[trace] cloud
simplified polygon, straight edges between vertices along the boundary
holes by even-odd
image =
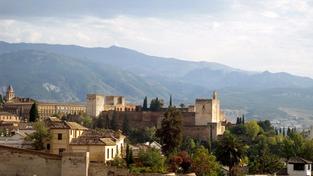
[[[61,13],[53,12],[42,12],[44,17],[38,17],[38,11],[33,13],[25,11],[15,13],[11,11],[6,13],[0,11],[0,40],[15,42],[37,42],[67,44],[74,44],[93,47],[100,46],[106,47],[114,44],[135,49],[153,55],[182,58],[189,60],[202,60],[218,62],[248,70],[261,70],[284,71],[313,77],[311,69],[313,62],[313,55],[312,51],[313,43],[313,19],[312,4],[305,0],[289,1],[284,0],[246,1],[224,1],[217,3],[213,1],[209,4],[201,1],[193,6],[200,10],[190,10],[187,6],[192,1],[184,1],[177,7],[168,7],[164,4],[153,1],[149,4],[136,1],[128,6],[119,4],[109,3],[104,9],[113,8],[103,15],[98,8],[89,4],[85,7],[83,1],[78,1],[73,11],[68,10],[69,1],[57,8],[55,2],[51,5],[51,9],[62,11]],[[34,10],[48,5],[40,3],[29,7]],[[10,4],[8,9],[20,9]],[[179,1],[173,1],[173,5],[177,5]],[[146,10],[140,10],[136,5],[142,8]],[[23,17],[19,14],[29,14]],[[151,5],[157,6],[154,10]]]

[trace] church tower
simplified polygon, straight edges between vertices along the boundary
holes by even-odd
[[[12,85],[9,85],[9,88],[8,86],[5,98],[6,101],[9,102],[15,97],[15,95]]]

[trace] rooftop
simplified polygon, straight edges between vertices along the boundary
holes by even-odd
[[[294,158],[290,158],[288,161],[288,163],[295,164],[310,164],[313,162],[308,160],[307,160],[303,158],[297,157],[292,157]]]
[[[50,117],[46,119],[46,123],[49,128],[52,129],[69,129],[82,130],[86,130],[89,129],[75,122],[72,122],[62,121],[56,117]]]
[[[108,129],[104,129],[102,130],[90,130],[83,132],[83,134],[77,138],[73,139],[72,140],[71,144],[74,145],[106,145],[113,146],[115,145],[115,141],[123,137],[124,137],[120,132],[116,132],[112,130]]]

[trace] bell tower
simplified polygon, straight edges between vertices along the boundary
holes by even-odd
[[[9,102],[15,97],[15,95],[12,85],[9,85],[9,88],[8,86],[5,98],[6,101]]]

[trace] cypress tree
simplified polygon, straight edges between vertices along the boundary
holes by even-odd
[[[175,108],[169,108],[165,114],[164,113],[164,118],[161,123],[161,128],[158,129],[155,136],[160,137],[160,140],[163,145],[161,150],[167,155],[176,150],[181,145],[182,139],[182,115],[180,111]]]
[[[29,114],[29,122],[34,122],[38,120],[39,119],[38,108],[36,102],[31,106],[31,108]]]
[[[148,106],[147,97],[146,95],[143,102],[143,108],[142,109],[143,111],[147,111],[148,110]]]
[[[133,163],[133,155],[132,151],[127,143],[126,152],[126,161],[128,168],[129,166],[129,165]]]
[[[237,125],[239,125],[240,121],[239,122],[239,117],[237,117],[236,124]]]
[[[245,124],[245,117],[246,116],[242,115],[242,124]]]
[[[172,107],[172,95],[170,95],[169,107]]]
[[[0,96],[0,105],[4,103],[3,98],[1,93]]]

